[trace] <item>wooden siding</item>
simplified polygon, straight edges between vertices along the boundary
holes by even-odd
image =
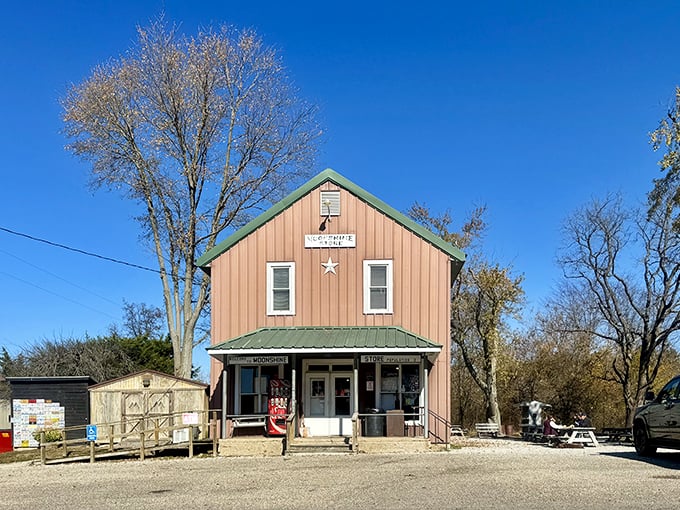
[[[114,433],[118,434],[122,432],[120,424],[125,414],[124,404],[126,395],[138,394],[142,403],[157,400],[159,396],[167,396],[166,400],[169,405],[169,409],[164,408],[158,412],[180,413],[185,412],[202,412],[201,420],[206,420],[208,407],[207,387],[203,384],[170,376],[155,372],[142,372],[100,384],[91,388],[89,397],[92,423],[101,424],[115,424]],[[143,383],[145,379],[149,379],[149,385],[145,388]],[[150,412],[146,408],[143,412]]]
[[[432,368],[429,386],[431,408],[448,419],[450,397],[449,306],[451,268],[449,256],[346,190],[330,182],[325,182],[211,262],[212,296],[212,343],[216,344],[261,327],[274,326],[399,326],[442,345],[443,349]],[[363,314],[363,260],[393,260],[393,314]],[[268,316],[266,312],[266,262],[295,262],[296,314],[292,316]],[[356,234],[356,248],[304,248],[304,234]],[[322,233],[319,227],[324,218],[319,214],[320,190],[341,190],[341,216],[333,216]],[[213,359],[211,367],[211,386],[215,389],[222,365]],[[325,273],[321,264],[329,258],[338,263],[335,274]]]
[[[43,399],[58,402],[65,409],[65,427],[85,426],[90,422],[88,391],[88,382],[84,380],[72,380],[55,378],[53,379],[42,378],[38,381],[23,380],[17,381],[10,381],[12,399]],[[85,429],[74,432],[74,437],[85,437]]]

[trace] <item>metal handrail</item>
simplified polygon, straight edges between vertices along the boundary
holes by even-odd
[[[449,444],[450,440],[450,431],[452,424],[450,421],[428,409],[429,418],[433,420],[434,426],[429,429],[429,435],[433,440],[433,444]],[[443,426],[443,437],[440,430]]]

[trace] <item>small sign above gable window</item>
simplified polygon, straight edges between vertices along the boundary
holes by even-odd
[[[336,191],[321,191],[320,196],[320,216],[326,216],[324,217],[335,216],[340,216],[340,190]]]
[[[356,247],[356,234],[307,234],[304,241],[305,245],[305,248],[352,248]]]

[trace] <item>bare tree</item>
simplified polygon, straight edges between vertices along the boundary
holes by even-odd
[[[574,280],[584,299],[591,302],[597,312],[598,324],[589,332],[616,346],[617,353],[612,363],[612,371],[621,388],[626,406],[626,424],[630,427],[635,408],[641,403],[644,394],[656,378],[663,355],[671,338],[680,328],[680,234],[672,229],[672,206],[658,207],[647,217],[624,209],[619,197],[610,197],[603,201],[596,200],[571,216],[565,224],[565,234],[568,244],[559,257],[566,278]]]
[[[62,338],[53,340],[45,339],[25,348],[21,353],[14,357],[9,356],[4,350],[0,362],[0,370],[7,376],[27,377],[32,376],[91,376],[97,383],[133,372],[137,367],[134,360],[126,353],[121,343],[117,338],[87,338],[83,340],[71,338]]]
[[[454,302],[452,306],[452,338],[459,348],[465,363],[473,379],[483,392],[486,408],[486,420],[501,424],[497,378],[498,362],[506,326],[505,319],[517,312],[524,296],[521,288],[522,276],[511,276],[509,268],[503,268],[496,264],[479,263],[476,267],[472,265],[464,267],[453,287]]]
[[[159,308],[142,303],[130,303],[124,300],[123,311],[123,335],[133,338],[159,339],[163,337],[163,311]],[[109,333],[121,336],[117,331],[117,327],[114,325]]]
[[[208,299],[209,279],[193,265],[197,256],[216,245],[217,236],[226,229],[234,229],[288,191],[298,178],[307,175],[315,154],[315,142],[321,133],[315,121],[316,108],[298,99],[274,49],[266,47],[253,31],[236,31],[228,27],[200,32],[196,37],[180,36],[174,27],[169,28],[162,19],[138,30],[139,39],[135,47],[125,56],[97,67],[86,81],[72,87],[63,101],[65,131],[70,140],[69,150],[92,163],[92,185],[118,191],[140,205],[141,238],[149,242],[157,258],[168,330],[173,346],[176,376],[190,377],[193,347],[202,339],[195,339],[197,324]]]
[[[513,276],[510,269],[487,261],[475,245],[481,238],[486,226],[483,220],[484,207],[475,209],[459,233],[450,232],[451,217],[448,213],[438,216],[432,216],[426,207],[416,204],[409,211],[409,215],[447,241],[466,250],[466,263],[452,287],[451,338],[458,348],[451,355],[459,353],[472,378],[483,393],[486,419],[501,425],[501,419],[498,394],[497,368],[500,349],[507,324],[506,319],[518,311],[523,299],[522,276]]]

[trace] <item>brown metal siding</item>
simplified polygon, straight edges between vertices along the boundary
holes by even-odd
[[[323,220],[319,213],[320,190],[338,189],[333,183],[326,183],[298,201],[212,262],[212,343],[219,343],[261,327],[272,326],[376,326],[397,325],[445,346],[432,369],[430,383],[430,405],[445,417],[448,413],[449,391],[449,297],[450,261],[447,255],[345,190],[341,188],[341,214],[326,224],[325,234],[356,233],[356,248],[304,248],[304,235],[320,233],[319,226]],[[363,260],[393,259],[393,314],[363,314]],[[267,316],[266,311],[266,262],[295,262],[296,294],[296,314],[292,316]],[[330,258],[339,264],[336,268],[337,274],[325,273],[321,264]],[[219,373],[219,364],[214,364],[212,374],[214,388]]]

